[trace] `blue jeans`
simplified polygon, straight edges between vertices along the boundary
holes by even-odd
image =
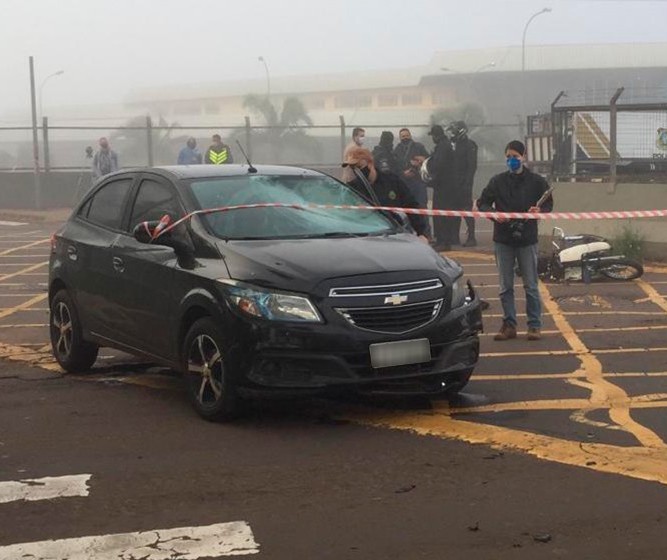
[[[499,272],[500,298],[504,315],[503,321],[516,327],[517,321],[514,294],[515,263],[518,263],[521,272],[526,298],[526,311],[528,319],[528,327],[541,328],[542,324],[541,318],[542,307],[538,284],[537,264],[538,260],[538,248],[537,244],[521,247],[515,247],[500,243],[495,243],[495,254],[497,267]]]

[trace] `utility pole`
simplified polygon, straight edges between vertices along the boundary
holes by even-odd
[[[34,177],[34,191],[35,207],[40,210],[42,205],[41,194],[40,165],[39,162],[39,143],[38,134],[37,111],[34,66],[34,60],[32,55],[29,58],[30,82],[31,103],[32,117],[32,129],[33,151]]]

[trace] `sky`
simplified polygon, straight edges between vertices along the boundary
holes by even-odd
[[[666,42],[667,0],[427,0],[105,0],[0,0],[0,72],[2,88],[0,115],[29,110],[28,56],[34,56],[38,88],[50,74],[63,69],[64,73],[49,79],[42,89],[44,112],[51,106],[120,103],[131,90],[146,87],[263,78],[265,70],[257,57],[264,56],[272,76],[281,76],[409,67],[428,63],[435,51],[519,45],[526,20],[545,6],[553,11],[534,20],[528,31],[527,44],[642,42]]]

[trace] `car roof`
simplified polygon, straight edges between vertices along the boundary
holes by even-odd
[[[161,166],[141,169],[140,171],[151,172],[163,172],[179,179],[215,178],[216,177],[247,176],[249,173],[249,166],[244,164],[228,164],[224,165],[183,165]],[[316,176],[323,176],[320,172],[304,168],[290,166],[268,165],[258,165],[254,166],[257,171],[256,175]]]

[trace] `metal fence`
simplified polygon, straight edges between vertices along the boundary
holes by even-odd
[[[414,138],[430,147],[430,138],[427,134],[431,124],[347,124],[342,116],[338,125],[320,125],[277,127],[253,124],[248,116],[243,126],[216,125],[192,126],[155,126],[151,118],[147,116],[141,125],[109,127],[98,126],[52,126],[46,117],[38,129],[39,145],[39,160],[35,162],[32,138],[32,128],[28,126],[0,127],[0,171],[27,171],[46,172],[89,168],[91,162],[86,156],[86,146],[96,148],[98,139],[103,136],[108,137],[113,149],[119,156],[121,167],[131,167],[176,164],[178,153],[190,136],[195,138],[201,151],[206,152],[212,134],[221,134],[225,142],[230,145],[235,161],[243,161],[237,142],[241,144],[254,163],[268,163],[313,166],[339,166],[343,150],[350,140],[353,127],[359,126],[365,129],[370,150],[376,144],[383,130],[393,131],[397,141],[399,129],[405,126],[411,129]],[[480,144],[480,161],[502,160],[502,150],[507,141],[518,136],[519,124],[472,124],[469,135]]]
[[[552,169],[554,177],[562,179],[594,178],[615,184],[621,177],[639,181],[664,180],[667,176],[667,102],[664,97],[659,101],[636,102],[624,103],[623,96],[625,89],[620,87],[603,103],[579,103],[575,96],[566,95],[563,91],[554,102],[551,113],[551,129]],[[559,105],[566,98],[567,104]]]

